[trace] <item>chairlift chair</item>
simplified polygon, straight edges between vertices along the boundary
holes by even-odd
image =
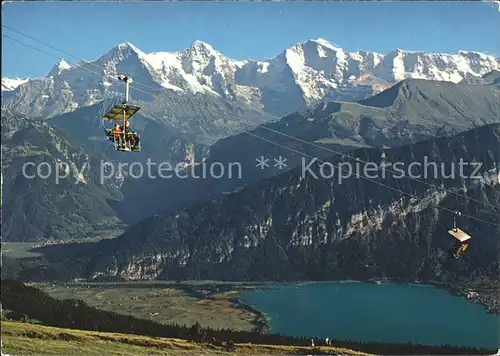
[[[131,134],[127,134],[125,128],[126,128],[126,124],[140,109],[140,107],[129,104],[129,85],[134,81],[128,76],[119,74],[118,79],[125,82],[125,101],[121,104],[117,104],[104,115],[103,119],[107,121],[116,121],[122,123],[123,131],[122,143],[115,139],[114,144],[116,150],[124,152],[136,152],[140,151],[140,137],[137,133]],[[133,146],[129,137],[131,135],[135,135],[139,140],[137,144]]]
[[[457,217],[463,215],[458,211],[457,210],[454,214],[453,223],[453,229],[450,229],[448,232],[451,236],[455,238],[459,243],[459,247],[453,253],[453,255],[456,259],[460,257],[460,256],[468,247],[468,243],[465,242],[473,238],[467,233],[457,227]]]

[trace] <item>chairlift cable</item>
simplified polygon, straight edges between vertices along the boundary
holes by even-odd
[[[58,56],[47,52],[34,46],[33,46],[22,41],[20,41],[2,33],[2,37],[4,37],[20,44],[38,51],[47,55],[51,56],[60,60],[64,60],[64,58]],[[98,73],[88,68],[84,68],[84,64],[73,64],[72,67],[75,68],[80,68],[101,77],[106,77],[116,81],[120,81],[119,79],[111,75],[104,73]],[[135,90],[145,94],[154,98],[155,96],[150,93],[149,93],[137,88],[135,88]]]
[[[424,198],[421,198],[415,195],[390,186],[370,178],[366,177],[362,175],[359,175],[360,178],[365,179],[371,182],[413,198],[414,198],[420,201],[424,201]],[[262,140],[278,146],[288,150],[302,155],[309,158],[314,159],[315,157],[309,155],[298,150],[285,146],[262,137],[249,132],[245,132],[248,134]],[[500,228],[500,224],[496,224],[482,219],[467,215],[462,213],[461,215],[477,221],[483,222]],[[457,210],[450,209],[436,204],[435,207],[453,213]],[[340,170],[346,170],[341,168],[337,165],[330,163],[336,168]],[[325,164],[326,162],[322,160],[315,158],[319,162]]]
[[[275,145],[309,158],[314,158],[314,157],[295,149],[285,146],[273,141],[249,132],[247,130],[242,132],[252,136]],[[423,202],[424,199],[412,194],[390,186],[359,174],[359,178],[365,179],[386,188],[414,198]],[[61,58],[20,41],[16,40],[6,35],[2,34],[2,36],[29,47],[53,57]],[[493,226],[500,227],[500,224],[498,224],[472,216],[464,214],[461,215],[470,219],[485,223]],[[272,131],[290,138],[302,141],[308,144],[312,144],[308,142],[280,132],[275,130],[269,129]],[[469,200],[488,205],[497,209],[500,209],[500,207],[479,201],[463,195],[462,196]],[[456,211],[436,204],[435,207],[439,208],[446,211],[454,213]],[[445,189],[445,191],[452,193],[450,194],[461,195],[454,192]],[[86,70],[92,73],[98,74],[88,69],[80,66],[84,70]],[[148,95],[152,95],[136,88],[134,89]],[[108,76],[115,80],[120,80],[111,76],[105,74],[103,75]],[[316,158],[316,160],[324,164],[325,162]],[[258,126],[261,128],[266,128],[263,126]],[[336,152],[335,151],[325,148],[330,151]],[[339,169],[341,168],[335,165],[333,165]],[[410,177],[407,179],[415,179]],[[430,185],[430,183],[424,182]],[[246,121],[242,119],[241,121]]]
[[[91,66],[99,70],[105,69],[101,67],[85,60],[65,51],[50,44],[36,38],[20,31],[6,25],[1,24],[3,28],[4,27],[25,37],[29,38],[34,41],[44,45],[54,50],[64,54],[77,60],[83,62],[87,65]],[[140,83],[136,82],[136,84],[150,88],[155,90],[159,90],[157,88],[153,88],[147,85]],[[65,60],[62,57],[58,59]],[[82,66],[83,64],[81,65],[76,65],[78,66]],[[150,95],[149,92],[148,95]]]
[[[335,154],[351,160],[356,160],[367,165],[369,162],[359,159],[354,158],[348,154],[334,150],[330,148],[311,142],[302,139],[271,128],[263,125],[257,127],[297,141]],[[31,39],[55,50],[85,63],[101,70],[104,70],[104,68],[89,62],[57,47],[47,43],[13,28],[3,24],[2,26],[21,35]],[[500,211],[500,207],[492,204],[475,199],[466,195],[451,191],[450,189],[443,189],[448,193],[482,204]],[[433,188],[440,190],[440,187],[434,184],[430,183],[418,178],[404,176],[404,178],[412,180],[416,182],[421,183]],[[134,81],[135,84],[151,89],[157,92],[159,88],[154,88],[146,84]],[[385,169],[388,172],[393,174],[398,173],[391,169],[378,167],[379,170]],[[238,120],[253,126],[255,124],[242,118]],[[151,93],[147,93],[135,87],[134,89],[147,95],[154,97]],[[95,72],[93,72],[94,74],[101,75]],[[77,65],[84,69],[81,65]],[[116,78],[112,77],[113,79],[117,80]],[[241,132],[248,132],[244,130]],[[41,51],[47,54],[49,53]]]

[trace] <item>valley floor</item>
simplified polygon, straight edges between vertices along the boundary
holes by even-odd
[[[243,344],[235,344],[235,351],[230,351],[223,347],[206,344],[198,344],[184,340],[139,336],[127,334],[96,332],[50,327],[32,324],[4,321],[2,325],[2,339],[3,345],[2,354],[17,355],[83,355],[179,355],[228,355],[236,353],[251,355],[271,354],[276,355],[303,355],[320,353],[324,355],[368,355],[368,354],[348,349],[322,346],[314,348],[310,347],[271,345]]]
[[[125,314],[166,324],[172,323],[190,326],[198,322],[204,326],[216,329],[228,328],[244,331],[259,330],[266,326],[260,313],[242,304],[238,300],[239,291],[233,289],[234,285],[216,284],[186,284],[180,285],[173,282],[152,282],[146,283],[136,282],[119,283],[34,284],[34,286],[43,290],[53,297],[59,299],[80,299],[92,306],[103,310]]]

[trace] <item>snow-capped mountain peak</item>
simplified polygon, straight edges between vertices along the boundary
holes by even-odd
[[[130,48],[135,51],[140,52],[140,51],[136,46],[129,42],[124,42],[119,44],[115,47],[117,47],[121,49],[125,49]]]
[[[61,74],[61,72],[66,71],[64,70],[69,70],[72,66],[63,59],[62,59],[52,68],[48,75],[48,77],[52,77]]]
[[[194,41],[187,49],[183,51],[181,55],[185,62],[186,58],[189,62],[193,63],[195,62],[202,66],[206,66],[214,58],[220,62],[220,59],[225,57],[213,48],[210,44],[200,41]],[[190,67],[190,65],[187,66]]]
[[[12,91],[16,89],[19,86],[29,81],[29,77],[28,79],[18,78],[2,78],[1,81],[1,91],[3,92]]]
[[[341,48],[336,46],[328,41],[328,40],[321,38],[316,38],[318,39],[313,39],[309,41],[314,42],[324,47],[331,49],[335,51],[342,50]]]
[[[199,40],[195,40],[188,49],[196,52],[203,52],[212,54],[219,53],[219,52],[214,49],[211,45],[205,42]]]
[[[145,54],[135,46],[129,42],[124,42],[112,47],[109,51],[96,60],[96,62],[101,63],[105,63],[111,61],[115,62],[122,61],[131,56],[140,57]]]
[[[136,47],[136,46],[129,42],[124,42],[120,43],[111,48],[109,52],[122,52],[132,51],[138,53],[142,53],[142,51]]]
[[[460,82],[467,76],[481,76],[494,70],[500,70],[500,58],[478,52],[460,51],[454,54],[414,52],[398,49],[386,54],[365,51],[349,52],[322,38],[316,38],[290,47],[271,59],[263,60],[236,60],[228,58],[209,44],[202,41],[195,41],[183,51],[145,53],[129,42],[120,43],[94,61],[71,67],[65,62],[58,63],[47,77],[30,81],[2,79],[2,91],[10,92],[2,100],[2,105],[14,106],[37,115],[55,115],[88,105],[118,92],[122,94],[123,88],[113,80],[119,74],[128,74],[138,83],[144,84],[140,90],[152,92],[151,96],[132,87],[132,100],[150,100],[156,93],[153,88],[162,88],[179,92],[206,93],[238,101],[277,116],[281,116],[303,108],[325,98],[337,100],[359,100],[376,93],[403,79],[412,78]]]
[[[457,53],[458,55],[467,56],[473,56],[484,57],[488,57],[488,55],[487,54],[476,51],[460,50],[458,50]]]

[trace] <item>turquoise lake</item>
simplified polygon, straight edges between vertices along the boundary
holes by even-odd
[[[295,336],[303,336],[328,337],[340,340],[351,340],[385,342],[410,342],[428,345],[446,344],[473,347],[483,347],[491,349],[499,349],[499,329],[500,317],[488,313],[484,307],[470,302],[463,298],[452,295],[448,292],[431,286],[417,285],[379,284],[348,282],[317,283],[279,285],[270,289],[251,291],[242,294],[242,301],[267,314],[270,319],[271,332]]]

